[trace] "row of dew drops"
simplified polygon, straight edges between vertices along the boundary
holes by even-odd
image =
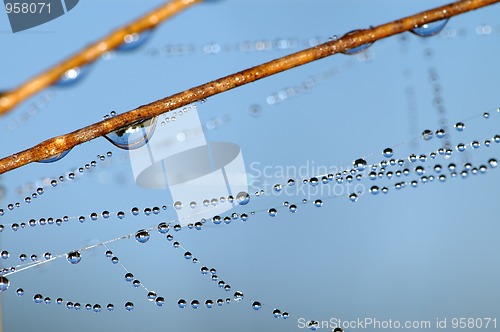
[[[125,52],[134,51],[139,49],[148,42],[152,35],[152,30],[147,30],[140,33],[135,33],[129,34],[124,37],[123,44],[116,49],[119,52]],[[79,67],[75,67],[66,71],[63,75],[54,85],[60,87],[70,86],[80,81],[90,71],[90,64]],[[430,23],[429,23],[416,27],[410,31],[416,35],[422,37],[428,37],[436,35],[443,30],[449,19],[446,19]],[[359,54],[369,48],[373,43],[368,43],[343,52],[342,53],[349,55]],[[346,36],[362,30],[357,29],[349,32],[343,36]],[[329,42],[338,38],[335,35],[334,37],[329,38]]]
[[[359,181],[363,178],[361,172],[367,170],[369,166],[365,158],[356,159],[352,164],[352,169],[341,174],[329,174],[302,180],[304,184],[315,186],[321,183],[326,184],[334,179],[336,183],[349,182],[354,178]],[[407,175],[411,173],[409,169],[393,172],[385,170],[391,166],[397,166],[402,167],[406,162],[402,159],[383,160],[379,165],[371,165],[371,171],[368,175],[369,179],[374,180],[384,177],[391,179],[395,176]],[[32,255],[31,260],[36,263],[25,266],[21,266],[4,269],[0,278],[0,290],[6,290],[11,283],[5,276],[41,263],[36,255]],[[436,152],[432,152],[427,155],[410,155],[407,159],[412,163],[417,161],[426,162],[428,157],[433,160],[439,155],[446,157],[452,156],[452,149],[439,148]],[[61,255],[53,256],[47,252],[43,256],[46,261],[57,258],[64,257],[72,264],[78,264],[81,260],[81,252],[90,248],[86,248]],[[154,228],[142,229],[133,234],[118,238],[123,239],[133,236],[138,243],[145,243],[149,241],[150,233]],[[220,224],[223,220],[226,225],[233,220],[240,218],[243,222],[248,219],[248,215],[244,213],[240,215],[234,213],[230,216],[225,217],[215,216],[211,219],[214,224]],[[229,196],[226,200],[232,204],[234,200],[241,205],[246,205],[250,200],[250,194],[241,191],[235,198]],[[439,129],[434,132],[430,130],[424,130],[421,135],[423,140],[428,141],[434,137],[443,138],[446,134],[443,129]],[[474,174],[486,172],[487,166],[483,165],[476,169],[468,162],[460,176],[467,177],[469,171]],[[422,165],[414,168],[415,174],[419,175],[422,183],[433,180],[433,176],[425,176],[425,169]],[[157,227],[158,232],[166,235],[173,222],[169,223],[160,223]],[[496,135],[491,139],[486,139],[482,143],[485,147],[489,147],[492,142],[500,143],[500,135]],[[159,214],[160,208],[158,207],[144,209],[144,215]],[[387,148],[382,151],[382,155],[386,158],[392,158],[394,153],[392,148]],[[297,212],[297,205],[284,202],[283,206],[293,213]],[[201,230],[206,219],[192,225],[188,225],[189,229]],[[388,187],[380,189],[376,186],[372,186],[369,191],[373,194],[380,192],[387,193]],[[273,316],[287,318],[290,314],[282,312],[278,309],[273,309]],[[465,122],[457,122],[454,127],[459,132],[465,131]],[[448,165],[452,177],[456,177],[456,166],[453,162]],[[179,248],[180,244],[174,240],[172,234],[167,234],[167,240],[172,241],[174,248]],[[472,149],[476,149],[481,146],[481,141],[475,140],[469,144]],[[463,152],[467,145],[459,142],[455,147],[456,151]],[[270,217],[275,217],[278,212],[276,208],[271,208],[267,210]],[[492,157],[488,162],[491,168],[497,167],[497,161]],[[175,210],[183,208],[183,202],[176,202],[172,204]],[[230,286],[219,280],[218,285],[226,290],[231,290]],[[252,307],[257,310],[262,306],[259,301],[252,301]],[[283,185],[277,183],[272,190],[279,192],[283,189]],[[193,260],[192,254],[184,249],[184,258]],[[140,214],[139,209],[135,207],[130,210],[132,215],[136,216]],[[436,173],[441,173],[442,165],[436,164],[433,168]],[[352,201],[357,201],[358,197],[356,193],[351,193],[348,198]],[[199,305],[199,300],[192,300],[190,306],[196,309]],[[324,202],[320,199],[316,199],[313,204],[320,208]],[[1,258],[6,259],[11,255],[5,250],[1,252]],[[35,303],[41,303],[41,295],[37,293],[34,297]],[[295,179],[289,179],[285,186],[295,186]],[[185,307],[187,302],[182,299],[178,301],[179,308]],[[127,310],[133,310],[133,303],[128,302],[124,305]],[[214,305],[212,300],[206,300],[204,305],[208,308]],[[490,119],[490,112],[485,112],[480,116],[485,119]],[[97,220],[97,213],[90,213],[90,220]],[[105,219],[109,217],[109,212],[105,211],[100,215]],[[176,224],[173,228],[176,232],[181,230],[180,224]],[[114,256],[110,259],[115,264],[119,262],[118,257]],[[443,182],[446,178],[445,174],[440,174],[438,178]],[[27,260],[27,255],[21,254],[19,259],[23,261]],[[70,301],[65,307],[75,308],[74,303]],[[94,311],[100,311],[101,305],[94,305]],[[261,191],[255,193],[255,197],[265,194]],[[394,188],[399,189],[403,186],[399,182]],[[80,222],[85,221],[85,216],[78,217]],[[418,181],[411,181],[412,186],[416,187]],[[158,302],[162,304],[165,298],[160,297]],[[205,201],[205,207],[214,202]],[[116,217],[124,216],[123,212],[119,212]],[[136,281],[135,287],[141,286],[140,282]],[[112,309],[115,305],[109,304],[108,310]],[[314,320],[309,326],[314,329]],[[131,279],[127,271],[126,279]],[[70,218],[66,217],[62,219],[66,221]],[[43,302],[51,302],[45,298]],[[211,280],[218,281],[214,276]],[[500,114],[500,107],[496,112]],[[379,173],[375,172],[379,166]],[[135,280],[128,280],[133,284]],[[21,289],[18,293],[25,293]],[[152,296],[148,290],[148,297]],[[194,258],[195,263],[200,262]],[[103,244],[105,245],[118,239]],[[307,203],[306,199],[301,203]],[[222,303],[218,299],[217,304]],[[189,206],[193,207],[192,201]],[[256,213],[252,210],[251,215]],[[29,223],[32,227],[34,223]],[[16,230],[16,226],[11,229]],[[107,256],[111,255],[107,251]],[[235,295],[235,299],[240,297]],[[202,273],[207,269],[203,269]]]

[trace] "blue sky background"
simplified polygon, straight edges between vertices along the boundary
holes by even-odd
[[[10,276],[11,286],[3,295],[3,331],[63,331],[140,330],[211,331],[297,331],[299,318],[326,321],[335,316],[344,320],[372,317],[382,320],[431,320],[458,317],[500,317],[498,188],[499,174],[494,168],[485,174],[420,185],[416,188],[394,189],[395,180],[356,182],[364,192],[356,203],[350,202],[344,186],[338,197],[325,199],[322,208],[313,207],[313,199],[302,205],[303,194],[253,196],[249,205],[235,208],[236,213],[280,208],[274,219],[259,211],[245,223],[236,220],[224,227],[207,227],[201,232],[184,229],[173,236],[232,286],[233,292],[220,290],[163,237],[153,233],[149,242],[141,246],[132,239],[115,242],[109,246],[127,268],[147,286],[166,298],[166,305],[160,308],[147,300],[143,289],[136,289],[123,280],[124,271],[104,257],[103,248],[83,253],[79,265],[71,265],[63,259]],[[434,137],[430,142],[419,138],[422,130],[439,128],[439,119],[445,117],[449,125],[449,139],[453,145],[488,139],[497,134],[500,114],[494,112],[486,121],[480,114],[498,108],[500,7],[496,5],[451,19],[442,34],[425,40],[409,33],[378,42],[361,56],[336,55],[211,98],[197,106],[207,141],[232,142],[240,146],[253,192],[287,180],[281,170],[306,169],[308,178],[319,168],[347,168],[354,159],[365,156],[369,164],[381,161],[383,148],[393,147],[396,158],[433,151],[443,142]],[[376,25],[445,3],[441,1],[356,1],[352,2],[291,0],[257,1],[229,0],[195,6],[157,28],[144,46],[134,52],[115,53],[92,64],[87,76],[75,85],[43,91],[0,120],[1,153],[4,157],[54,136],[94,123],[113,110],[120,113],[185,89],[307,47],[310,43],[371,25]],[[67,215],[73,217],[106,210],[127,212],[126,219],[81,223],[73,219],[62,227],[50,226],[1,233],[1,249],[11,251],[11,258],[1,263],[10,267],[20,253],[61,254],[176,218],[171,207],[157,216],[130,216],[130,207],[141,208],[173,204],[169,192],[142,189],[135,185],[127,154],[101,138],[75,148],[63,160],[52,164],[33,164],[0,176],[0,182],[6,191],[0,206],[21,201],[47,178],[57,177],[94,160],[97,154],[113,151],[113,157],[73,180],[45,190],[43,196],[0,217],[1,224]],[[72,11],[45,25],[12,35],[6,14],[0,12],[0,36],[3,50],[0,63],[0,90],[15,86],[99,37],[160,4],[161,1],[82,1]],[[499,147],[494,144],[448,158],[407,165],[413,172],[405,180],[416,178],[413,168],[421,163],[429,176],[435,163],[445,166],[453,161],[461,171],[466,160],[477,166],[499,156]],[[70,311],[61,306],[32,303],[34,293],[81,303],[116,304],[113,312]],[[175,304],[179,298],[204,300],[230,297],[235,290],[243,291],[246,300],[216,308],[180,309]],[[441,117],[432,101],[435,96],[429,77],[429,68],[435,68],[446,113]],[[306,82],[310,89],[270,105],[268,97]],[[371,185],[389,185],[389,194],[374,196],[366,192]],[[272,318],[274,307],[292,314],[288,320]],[[299,203],[295,215],[282,208],[284,201]],[[466,130],[460,134],[450,127],[457,121],[466,122]],[[254,50],[258,41],[269,41],[271,48],[261,51]],[[218,44],[222,50],[215,54],[205,53],[207,45]],[[263,302],[262,310],[252,311],[250,298]],[[122,309],[127,300],[136,304],[132,313]],[[20,286],[27,292],[19,299],[14,292]],[[34,103],[39,111],[29,113]],[[265,170],[272,176],[257,176]],[[171,50],[185,50],[172,56]]]

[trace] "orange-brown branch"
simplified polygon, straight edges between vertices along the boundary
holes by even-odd
[[[69,70],[76,67],[80,67],[96,60],[104,53],[115,49],[124,43],[126,36],[134,33],[138,34],[146,30],[150,30],[154,28],[162,22],[191,6],[203,0],[173,0],[162,5],[129,24],[114,31],[107,36],[101,39],[45,71],[30,79],[26,82],[18,87],[0,95],[0,115],[4,114],[15,107],[19,103],[56,82]]]
[[[85,142],[104,135],[139,120],[147,119],[200,100],[284,71],[340,52],[345,52],[358,46],[407,31],[423,24],[448,18],[469,11],[496,3],[500,0],[464,0],[436,8],[372,28],[348,34],[337,40],[331,41],[242,71],[204,84],[137,108],[104,121],[93,124],[70,133],[47,140],[31,148],[0,160],[0,174],[33,162],[51,157]]]

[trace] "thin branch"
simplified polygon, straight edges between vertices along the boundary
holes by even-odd
[[[31,148],[0,160],[0,174],[4,173],[30,163],[55,156],[78,145],[104,135],[138,121],[153,117],[203,99],[284,71],[340,52],[344,52],[369,43],[413,29],[424,24],[444,19],[499,2],[500,0],[465,0],[446,5],[375,27],[347,34],[341,38],[301,51],[204,84],[140,107],[107,120],[96,123],[67,134],[49,139]]]
[[[35,76],[16,88],[0,94],[0,115],[4,114],[29,97],[55,83],[70,69],[88,64],[96,60],[104,53],[115,49],[124,43],[127,36],[133,34],[138,34],[147,30],[153,29],[164,21],[193,5],[204,0],[172,0],[158,7],[131,23],[116,30],[73,55],[43,72]]]

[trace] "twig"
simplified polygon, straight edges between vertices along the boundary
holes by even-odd
[[[153,29],[164,21],[191,6],[204,0],[172,0],[158,7],[131,23],[114,31],[108,35],[45,71],[30,79],[26,82],[14,89],[0,94],[0,115],[3,115],[27,98],[55,83],[69,70],[93,62],[106,52],[115,49],[124,43],[127,35],[136,34]]]
[[[369,29],[347,34],[341,38],[283,57],[207,83],[142,106],[104,121],[93,124],[70,133],[49,139],[31,148],[0,160],[0,174],[4,173],[30,163],[48,158],[86,142],[138,121],[153,117],[203,99],[310,62],[369,43],[410,30],[424,24],[444,19],[466,12],[496,3],[500,0],[464,0],[439,7]]]

